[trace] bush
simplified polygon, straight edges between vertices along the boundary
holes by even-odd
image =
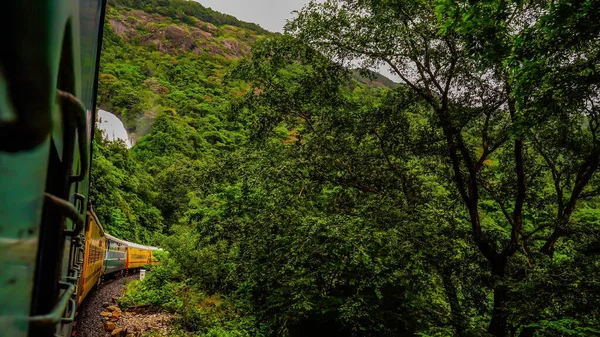
[[[175,282],[176,276],[172,268],[172,263],[167,259],[163,259],[162,264],[154,267],[144,280],[140,281],[134,281],[128,284],[125,294],[119,301],[120,306],[124,307],[144,305],[150,305],[154,308],[176,312],[184,305],[178,295],[185,284],[179,282]]]
[[[119,302],[121,307],[126,307],[140,305],[149,305],[156,310],[164,310],[174,313],[177,317],[174,322],[176,327],[193,333],[197,336],[225,337],[266,336],[272,335],[269,325],[259,323],[256,317],[244,314],[241,303],[235,300],[215,295],[209,295],[199,290],[189,281],[180,276],[179,267],[167,254],[162,254],[160,265],[154,267],[144,280],[138,280],[128,283],[125,294]]]

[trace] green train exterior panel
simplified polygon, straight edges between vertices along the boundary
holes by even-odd
[[[6,153],[0,152],[0,185],[2,189],[0,196],[0,323],[2,327],[1,336],[24,336],[27,332],[28,322],[25,318],[29,316],[38,246],[39,229],[42,213],[43,198],[49,151],[49,142],[47,141],[32,150],[16,153]]]
[[[81,272],[78,268],[81,245],[73,245],[79,238],[78,233],[71,231],[76,227],[73,221],[62,216],[64,209],[58,211],[54,200],[75,210],[84,218],[89,196],[89,170],[80,170],[89,164],[90,140],[93,133],[97,61],[105,0],[67,0],[63,1],[23,0],[19,1],[1,1],[0,6],[0,38],[2,45],[0,56],[0,326],[0,336],[22,337],[29,336],[70,336],[71,316],[75,310],[71,296],[77,286]],[[59,89],[72,96],[71,102],[59,99]],[[55,198],[49,201],[45,193],[51,193]],[[82,175],[75,181],[68,177]]]

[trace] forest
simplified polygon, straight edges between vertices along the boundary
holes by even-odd
[[[492,336],[497,337],[600,336],[600,2],[592,0],[329,0],[311,3],[298,11],[280,35],[206,8],[196,2],[177,0],[111,0],[107,9],[98,92],[98,106],[120,116],[136,143],[131,150],[96,133],[93,153],[91,202],[106,231],[125,239],[160,246],[168,252],[145,280],[129,284],[124,301],[176,313],[180,336]],[[401,83],[396,83],[368,69],[388,68]]]

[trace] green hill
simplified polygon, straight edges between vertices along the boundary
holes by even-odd
[[[206,114],[229,100],[233,96],[241,96],[243,88],[239,83],[224,85],[222,79],[227,68],[241,58],[249,56],[251,46],[256,40],[270,33],[254,24],[246,23],[229,16],[207,9],[194,1],[138,1],[116,0],[109,2],[106,16],[99,83],[99,107],[117,114],[124,122],[134,142],[149,132],[153,119],[162,111],[168,110],[177,113],[181,110]]]
[[[230,15],[221,13],[205,7],[197,2],[189,0],[110,0],[109,5],[120,10],[128,8],[133,8],[172,19],[176,22],[194,25],[199,21],[209,23],[218,26],[229,25],[254,31],[258,33],[264,34],[268,32],[255,23],[250,23],[241,21]]]
[[[196,112],[206,115],[210,111],[222,108],[231,98],[241,96],[245,89],[243,84],[238,82],[223,84],[222,80],[227,70],[240,59],[248,57],[253,44],[262,37],[275,35],[254,24],[241,21],[232,16],[220,13],[207,8],[194,1],[166,0],[137,1],[132,0],[110,0],[105,23],[99,86],[99,108],[115,113],[123,120],[134,143],[148,133],[154,119],[159,112],[167,110],[177,113],[181,111]],[[394,88],[398,85],[377,72],[353,70],[352,77],[359,83],[376,88]]]

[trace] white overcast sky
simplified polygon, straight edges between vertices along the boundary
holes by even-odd
[[[309,3],[311,0],[195,0],[204,6],[220,12],[232,15],[243,21],[251,22],[255,23],[268,30],[274,32],[282,32],[287,19],[293,18],[292,11],[301,9],[304,5]]]

